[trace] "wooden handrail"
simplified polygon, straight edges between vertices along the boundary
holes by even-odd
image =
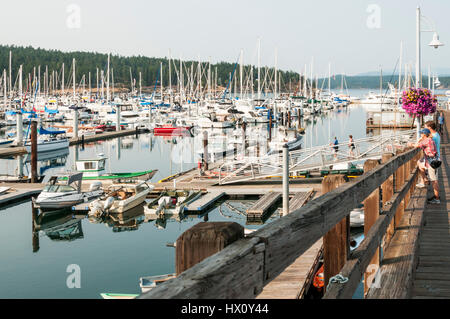
[[[209,257],[181,274],[177,277],[138,297],[151,299],[186,298],[198,299],[207,298],[254,298],[261,292],[263,287],[279,274],[345,217],[366,198],[401,167],[419,153],[419,149],[412,149],[395,157],[358,178],[345,184],[338,188],[323,195],[290,214],[268,224],[249,236],[234,243],[218,253]],[[361,259],[370,261],[372,251],[376,250],[375,242],[382,230],[386,228],[392,216],[412,184],[413,177],[405,185],[391,200],[389,211],[381,215],[370,232],[369,240],[365,240],[362,248],[357,251],[355,257],[359,253],[361,257],[350,261],[358,264]],[[352,278],[351,285],[342,292],[334,293],[340,296],[348,296],[354,285]],[[360,272],[364,273],[365,268],[359,266],[359,270],[347,270],[353,277],[358,277]],[[327,296],[331,296],[334,290],[330,289]],[[351,266],[348,262],[345,267]],[[342,287],[335,288],[340,291]]]
[[[418,173],[417,167],[404,184],[399,192],[394,194],[390,201],[384,205],[382,213],[359,246],[359,247],[352,252],[349,259],[341,271],[341,275],[350,279],[345,284],[331,283],[328,287],[324,299],[352,298],[353,295],[359,284],[364,273],[370,262],[373,255],[380,245],[381,240],[386,233],[388,227],[398,208],[413,184]]]

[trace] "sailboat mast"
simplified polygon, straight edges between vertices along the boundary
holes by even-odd
[[[65,74],[64,75],[65,71],[65,65],[66,64],[62,63],[62,78],[61,83],[62,95],[64,95],[64,88],[65,90],[64,84],[65,86],[64,80],[65,82],[64,78]]]
[[[240,99],[244,98],[243,97],[243,49],[241,49],[240,60]]]
[[[274,79],[274,97],[276,100],[277,96],[277,48],[275,48],[275,63],[274,68],[275,68],[274,72],[275,70]]]
[[[12,51],[10,51],[9,54],[9,82],[10,94],[11,99],[13,94],[12,79]]]
[[[160,62],[160,81],[161,97],[161,103],[163,100],[163,69],[162,62]]]
[[[73,98],[75,98],[76,92],[75,93],[76,89],[76,61],[74,57],[73,59]]]
[[[258,100],[262,99],[261,98],[261,80],[260,75],[261,63],[261,38],[258,38],[258,81]]]
[[[22,98],[23,90],[22,83],[22,79],[23,65],[20,65],[19,74],[19,94],[20,98]]]
[[[330,96],[331,96],[331,63],[329,63],[329,67],[328,78],[328,88]]]
[[[106,81],[107,87],[107,102],[111,101],[110,100],[110,55],[108,52],[107,69],[107,77]]]

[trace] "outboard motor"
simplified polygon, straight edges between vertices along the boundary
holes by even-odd
[[[103,211],[107,211],[113,204],[114,202],[114,198],[112,197],[108,197],[105,202],[103,207]]]
[[[92,183],[90,186],[90,190],[91,192],[94,191],[100,190],[102,186],[102,183],[97,181],[97,182]]]

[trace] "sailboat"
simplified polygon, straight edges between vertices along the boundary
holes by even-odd
[[[54,151],[54,150],[68,148],[69,146],[69,139],[61,135],[65,134],[65,131],[59,131],[41,128],[39,130],[39,136],[37,142],[37,152],[41,152]],[[24,145],[28,153],[31,153],[31,140]]]

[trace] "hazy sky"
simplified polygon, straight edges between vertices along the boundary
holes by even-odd
[[[404,62],[415,62],[415,10],[418,4],[422,9],[422,14],[434,22],[440,38],[447,45],[436,50],[426,46],[432,40],[432,33],[422,33],[422,62],[425,69],[429,66],[450,68],[450,0],[413,1],[409,0],[309,0],[229,0],[225,1],[211,0],[57,0],[3,0],[1,5],[0,22],[1,30],[0,44],[30,45],[50,49],[108,52],[124,55],[167,56],[169,48],[175,58],[196,59],[235,62],[241,49],[244,49],[244,63],[257,63],[257,39],[261,36],[263,65],[274,65],[275,48],[278,48],[278,66],[283,69],[299,71],[314,58],[314,71],[321,75],[328,74],[328,63],[332,62],[332,73],[353,74],[378,70],[380,65],[386,70],[393,70],[399,55],[401,40],[404,44]]]

